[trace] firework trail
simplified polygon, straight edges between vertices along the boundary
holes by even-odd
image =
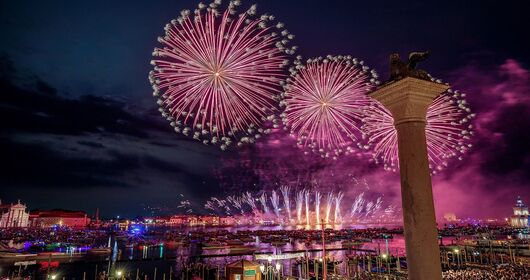
[[[378,197],[375,203],[373,212],[374,214],[378,212],[381,209],[382,205],[382,201],[383,199],[381,195],[380,197]]]
[[[471,120],[475,117],[464,98],[466,94],[462,94],[457,91],[449,90],[436,98],[428,109],[425,128],[429,161],[429,165],[432,173],[435,174],[448,165],[448,160],[454,157],[461,159],[463,154],[471,147],[470,138],[473,134]],[[362,128],[367,136],[368,144],[373,150],[373,155],[376,162],[382,161],[386,170],[396,171],[399,164],[398,156],[397,133],[393,124],[394,121],[391,113],[378,102],[374,102],[365,112],[364,124]]]
[[[333,192],[329,192],[327,195],[326,200],[326,204],[325,221],[327,225],[329,222],[330,215],[334,199],[334,195]]]
[[[363,192],[355,198],[354,202],[352,205],[351,212],[351,216],[354,218],[358,218],[359,216],[363,210],[364,202],[365,202],[364,197],[364,192]]]
[[[396,210],[396,206],[394,205],[388,205],[383,212],[382,216],[386,218],[390,218],[395,217],[397,211]]]
[[[338,192],[337,196],[335,198],[335,202],[334,223],[341,223],[342,221],[342,217],[340,207],[343,197],[344,199],[344,195],[342,192]]]
[[[306,60],[306,65],[302,65],[300,61],[295,62],[297,70],[287,81],[284,87],[285,91],[285,100],[280,104],[287,106],[282,116],[283,122],[297,138],[299,146],[308,148],[314,152],[320,153],[322,157],[330,157],[334,159],[342,153],[348,154],[353,152],[352,147],[360,137],[361,133],[360,126],[363,116],[363,109],[371,103],[370,99],[366,96],[367,92],[373,89],[376,83],[377,74],[373,70],[369,72],[363,61],[359,61],[351,56],[329,56]]]
[[[297,216],[297,220],[299,224],[302,222],[302,213],[305,189],[300,191],[296,193],[296,199],[295,197]]]
[[[366,205],[365,213],[365,217],[367,217],[371,215],[375,207],[375,203],[373,201],[369,201]]]
[[[346,196],[341,192],[335,194],[331,192],[324,194],[316,190],[311,191],[306,188],[294,193],[294,200],[296,203],[296,220],[289,220],[289,210],[281,211],[280,199],[282,198],[281,190],[272,190],[269,197],[268,192],[262,192],[259,196],[250,192],[245,192],[241,196],[233,195],[229,196],[225,199],[219,199],[215,197],[211,197],[204,205],[205,209],[209,210],[213,213],[219,215],[227,215],[240,214],[244,217],[249,216],[259,217],[265,214],[265,218],[272,218],[267,215],[271,212],[269,207],[272,205],[276,222],[281,224],[287,221],[287,223],[295,223],[308,225],[321,223],[321,215],[325,214],[324,220],[328,223],[340,224],[344,221],[342,215],[342,202]],[[383,197],[379,196],[374,201],[366,201],[366,194],[363,192],[353,197],[353,202],[349,211],[349,217],[357,221],[366,220],[374,218],[387,218],[391,219],[395,218],[396,208],[392,204],[383,209]],[[321,213],[322,200],[325,196],[326,202],[324,213]],[[259,197],[259,207],[257,201],[252,197]],[[335,217],[330,217],[333,209]],[[287,195],[288,200],[292,199]],[[286,188],[282,189],[287,192]]]
[[[320,218],[320,203],[322,195],[321,194],[319,191],[315,191],[315,209],[316,221],[317,223],[321,223]]]
[[[267,197],[266,193],[263,193],[259,198],[259,200],[262,206],[263,210],[264,213],[267,214],[269,213],[269,209],[267,205]]]
[[[305,209],[306,225],[310,225],[310,193],[308,190],[304,190]]]
[[[224,150],[235,140],[240,145],[253,142],[262,135],[270,132],[270,128],[264,128],[268,122],[278,125],[274,115],[278,110],[278,98],[282,91],[281,85],[287,75],[290,55],[294,54],[296,46],[287,47],[288,42],[295,37],[283,28],[283,23],[273,23],[274,16],[268,15],[256,16],[256,5],[252,5],[246,12],[237,14],[236,8],[240,5],[240,1],[230,1],[227,8],[222,12],[219,0],[207,5],[200,3],[193,14],[188,10],[183,10],[180,16],[165,26],[165,36],[157,38],[162,47],[154,49],[151,64],[155,67],[148,76],[162,116],[168,120],[177,133],[189,135],[205,144],[218,144]]]
[[[274,211],[278,219],[280,219],[280,204],[279,206],[280,201],[280,197],[276,191],[274,190],[273,189],[271,197],[271,201],[273,208]]]
[[[241,214],[244,214],[243,206],[243,202],[241,198],[240,197],[232,196],[228,196],[226,200],[231,203],[234,207],[235,208],[241,212]]]
[[[284,203],[285,213],[286,211],[288,215],[288,219],[289,223],[292,221],[291,213],[290,200],[290,187],[288,186],[282,186],[280,189],[283,197]]]
[[[245,192],[243,195],[243,200],[251,209],[253,213],[258,213],[258,209],[254,199],[251,193],[249,192]]]

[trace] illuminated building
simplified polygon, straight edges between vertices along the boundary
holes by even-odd
[[[167,224],[171,226],[178,226],[182,225],[187,226],[216,226],[220,224],[220,217],[211,215],[200,216],[192,215],[174,215],[168,218]]]
[[[0,216],[1,214],[0,223],[0,228],[24,227],[27,227],[29,222],[29,213],[26,212],[26,205],[22,204],[20,200],[15,204],[2,204],[0,200]]]
[[[448,212],[450,213],[445,213],[444,216],[444,220],[447,222],[455,222],[460,221],[457,218],[456,214],[454,213]]]
[[[517,228],[523,228],[528,227],[529,217],[528,207],[524,204],[520,196],[519,198],[518,196],[515,207],[513,207],[514,214],[511,216],[510,223],[512,227]]]
[[[79,228],[86,227],[90,222],[90,218],[88,218],[86,212],[80,211],[57,210],[41,211],[38,210],[31,213],[29,218],[30,220],[30,225],[34,227],[44,227],[42,228],[57,226],[74,227]]]

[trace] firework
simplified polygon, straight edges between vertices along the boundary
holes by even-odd
[[[278,219],[280,219],[280,202],[280,197],[277,192],[273,190],[272,193],[271,197],[271,201],[273,208],[274,211]]]
[[[302,222],[302,213],[304,197],[305,190],[304,190],[297,192],[295,199],[296,204],[297,220],[299,224]]]
[[[335,203],[334,222],[336,223],[340,223],[342,222],[342,218],[340,206],[343,198],[344,198],[344,194],[341,192],[339,192],[335,198]]]
[[[314,196],[315,194],[315,208],[316,222],[318,223],[322,222],[320,220],[320,205],[321,197],[322,197],[320,192],[319,191],[315,191]]]
[[[269,212],[269,209],[267,205],[267,196],[264,192],[259,198],[259,200],[263,208],[263,212],[266,214],[270,213]]]
[[[305,209],[306,225],[310,225],[310,193],[309,191],[305,191],[304,194],[305,205]]]
[[[330,219],[330,215],[332,207],[333,202],[334,200],[334,196],[333,192],[329,192],[327,195],[326,200],[326,207],[325,218],[325,222],[326,224],[329,223]]]
[[[237,14],[236,10],[241,1],[231,1],[223,12],[220,7],[221,1],[217,0],[208,5],[200,3],[193,14],[188,10],[182,11],[180,16],[165,26],[165,36],[157,38],[161,46],[153,51],[154,59],[150,62],[154,67],[149,76],[162,116],[168,120],[177,133],[188,135],[206,144],[218,144],[224,150],[235,140],[240,145],[253,142],[263,134],[270,132],[266,125],[277,126],[278,121],[274,117],[277,112],[281,85],[287,75],[287,68],[290,55],[294,53],[296,46],[286,47],[293,35],[283,28],[283,23],[274,23],[274,16],[268,15],[256,16],[256,5],[252,5],[246,12]]]
[[[255,213],[257,213],[258,209],[253,197],[251,193],[249,192],[245,192],[247,193],[244,193],[242,198],[245,203],[250,207],[252,212]]]
[[[365,202],[364,197],[364,192],[363,192],[355,198],[354,202],[352,205],[351,212],[351,216],[354,217],[358,217],[362,211]]]
[[[434,174],[448,165],[448,159],[455,157],[462,160],[462,156],[472,146],[469,142],[473,127],[470,121],[475,115],[471,111],[467,103],[464,99],[465,95],[456,91],[449,90],[434,99],[427,112],[426,123],[426,136],[429,164],[432,173]],[[399,162],[398,157],[397,132],[393,124],[394,120],[390,112],[379,103],[375,102],[365,111],[364,124],[362,128],[367,136],[368,144],[373,150],[374,159],[378,162],[382,161],[386,170],[396,171]]]
[[[291,218],[290,196],[290,187],[288,186],[282,186],[280,189],[283,197],[284,203],[284,208],[288,215],[288,221],[291,222]]]
[[[314,152],[320,153],[322,157],[329,157],[334,158],[343,153],[353,153],[352,146],[356,145],[361,134],[360,125],[363,115],[363,108],[371,102],[365,94],[375,87],[377,74],[369,69],[363,62],[349,56],[328,56],[324,58],[308,59],[306,65],[302,65],[299,61],[295,62],[297,69],[287,81],[284,87],[285,91],[284,95],[285,99],[280,104],[287,107],[281,116],[285,125],[290,128],[291,134],[296,137],[299,146],[308,148]]]
[[[257,217],[267,220],[272,220],[280,224],[303,224],[307,226],[321,223],[320,216],[320,206],[322,198],[326,197],[325,216],[325,224],[340,224],[345,222],[347,218],[359,222],[373,221],[377,219],[395,220],[398,215],[395,205],[388,205],[383,209],[383,197],[379,196],[374,200],[368,201],[364,192],[347,199],[353,202],[346,217],[342,217],[342,209],[343,201],[346,197],[342,192],[322,194],[321,191],[304,189],[294,193],[294,200],[296,203],[296,220],[290,220],[290,208],[280,208],[280,192],[288,187],[283,186],[278,190],[274,190],[270,192],[261,192],[259,195],[246,192],[240,196],[236,195],[229,196],[225,199],[219,199],[213,196],[205,203],[204,207],[212,213],[219,215],[240,215],[250,221],[250,217]],[[283,197],[284,201],[288,201],[292,199],[288,195],[287,199]],[[259,205],[256,204],[254,197],[258,197]],[[269,211],[271,206],[274,211]]]

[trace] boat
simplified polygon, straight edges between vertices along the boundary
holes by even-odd
[[[272,240],[271,245],[277,247],[284,246],[288,243],[286,241],[280,240],[276,240],[278,241],[273,241]]]
[[[220,249],[225,248],[225,243],[218,241],[212,241],[208,242],[203,242],[203,249],[207,249],[205,250],[212,249]]]
[[[341,243],[343,247],[359,246],[363,244],[363,243],[359,241],[355,241],[343,240],[345,241],[341,241],[343,242]]]
[[[0,258],[4,258],[8,259],[10,258],[23,259],[27,257],[34,257],[38,255],[36,254],[27,253],[23,253],[12,251],[0,251]]]
[[[100,248],[94,248],[87,250],[88,254],[95,255],[107,255],[111,254],[112,250],[110,247],[102,247]]]
[[[229,245],[243,245],[244,243],[243,241],[236,239],[234,240],[228,240],[225,242]]]

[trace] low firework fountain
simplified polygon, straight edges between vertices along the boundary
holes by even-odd
[[[272,192],[271,199],[272,206],[278,220],[280,221],[280,197],[277,192],[273,190]]]
[[[343,197],[344,199],[344,194],[341,192],[339,192],[335,198],[335,204],[334,219],[335,223],[341,223],[342,221],[341,209],[340,207]]]
[[[299,191],[301,192],[296,193],[296,206],[297,220],[298,224],[301,224],[302,222],[302,213],[304,197],[304,191]]]
[[[281,190],[283,197],[285,212],[287,212],[288,218],[287,222],[291,223],[292,219],[291,211],[289,210],[291,209],[290,202],[290,196],[289,198],[290,192],[290,187],[288,186],[283,186],[282,185]]]
[[[306,225],[309,226],[310,224],[310,208],[309,203],[310,205],[310,192],[308,191],[304,191],[305,209]]]
[[[317,223],[320,223],[320,209],[321,193],[319,191],[315,191],[315,214]]]
[[[325,222],[327,225],[330,221],[330,216],[332,205],[334,200],[334,196],[333,192],[329,192],[327,195],[326,204],[326,215]]]
[[[263,208],[261,209],[263,209],[263,213],[267,214],[269,213],[269,209],[267,205],[267,196],[264,192],[259,199],[260,202]]]
[[[247,192],[240,197],[233,195],[225,199],[211,198],[205,203],[205,208],[213,214],[220,215],[232,215],[240,213],[244,216],[243,221],[249,221],[255,218],[260,221],[268,221],[276,224],[309,226],[321,224],[321,200],[325,196],[325,215],[324,220],[326,224],[363,223],[382,221],[393,221],[400,216],[395,205],[383,206],[383,196],[378,196],[369,200],[364,192],[353,196],[347,196],[342,192],[333,192],[323,193],[316,190],[302,189],[293,193],[294,199],[289,196],[291,188],[283,186],[280,190],[272,190],[269,195],[266,191],[254,194]],[[344,202],[346,197],[353,203],[346,207]],[[296,201],[296,206],[292,210],[289,201]],[[290,219],[294,214],[297,219]],[[260,204],[256,204],[256,197]],[[291,213],[296,210],[296,214]]]

